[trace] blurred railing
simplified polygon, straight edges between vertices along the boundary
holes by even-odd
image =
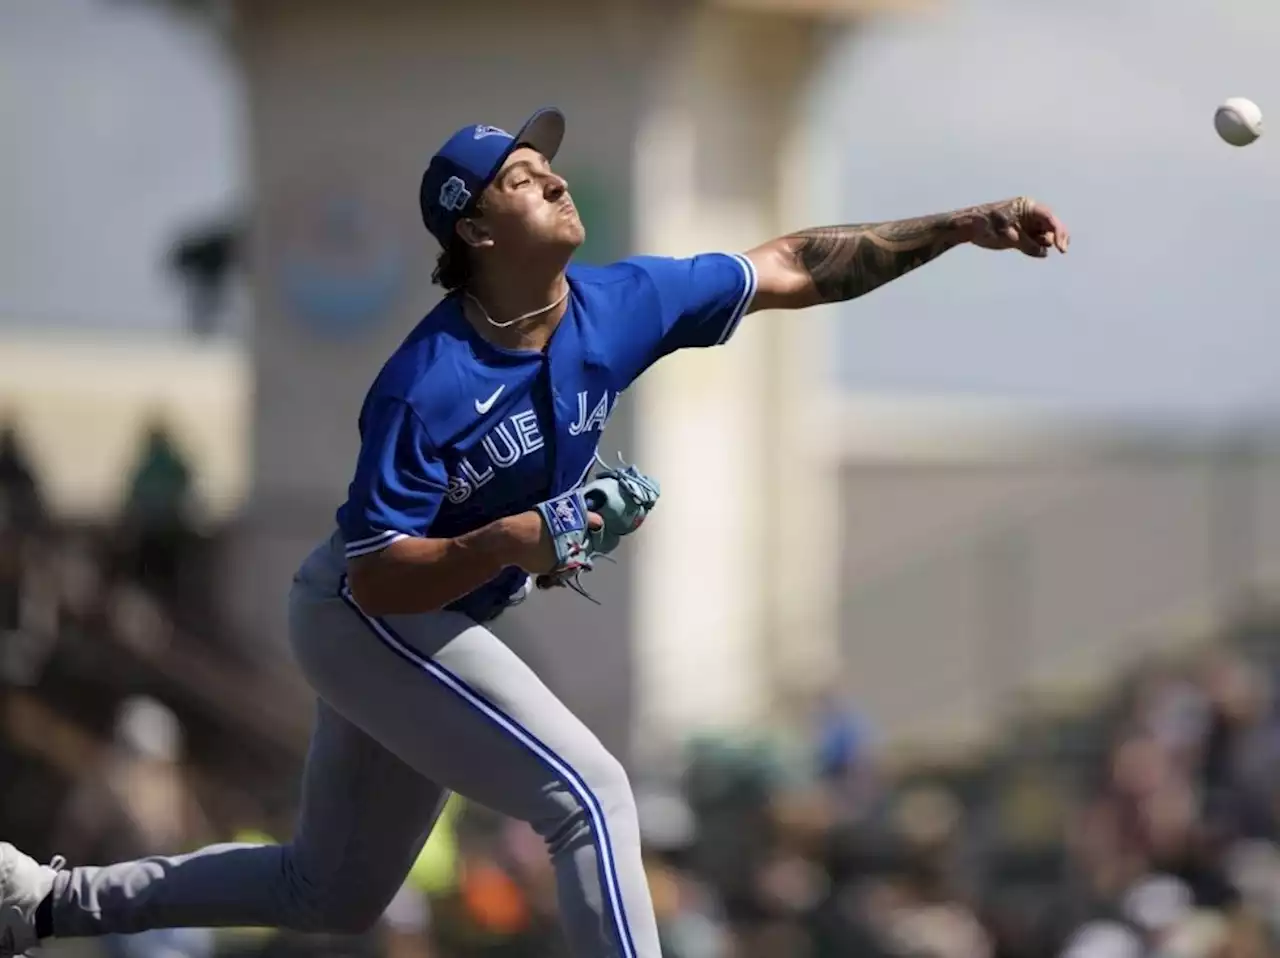
[[[1246,435],[1194,448],[1135,451],[1060,467],[1070,481],[1070,493],[1039,509],[992,508],[961,529],[948,530],[945,543],[886,572],[856,582],[842,598],[841,638],[850,687],[890,742],[947,746],[976,744],[998,728],[1014,695],[1053,696],[1092,689],[1137,657],[1201,639],[1241,606],[1263,595],[1280,579],[1280,448],[1273,438]],[[946,496],[946,477],[940,477],[934,492]],[[916,478],[922,496],[930,493]]]

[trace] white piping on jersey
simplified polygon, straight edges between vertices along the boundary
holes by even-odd
[[[410,538],[407,534],[389,530],[371,538],[350,543],[345,546],[345,556],[349,559],[380,551],[401,539]]]
[[[744,288],[738,302],[718,340],[717,345],[724,344],[732,336],[754,299],[758,282],[757,272],[753,263],[746,257],[740,254],[730,254],[744,270],[745,276]]]
[[[346,543],[346,549],[356,548],[369,545],[396,534],[394,530],[386,530],[372,536],[362,539],[356,540]]]

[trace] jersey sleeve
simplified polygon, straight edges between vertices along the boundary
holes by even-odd
[[[379,551],[401,538],[426,535],[440,508],[447,490],[447,474],[428,437],[420,419],[407,403],[397,399],[375,403],[367,410],[355,474],[348,491],[348,498],[339,518],[347,559]]]
[[[708,347],[723,344],[729,340],[749,308],[756,292],[757,277],[755,267],[747,257],[739,254],[707,253],[688,258],[636,257],[626,262],[641,272],[641,287],[636,298],[639,313],[625,328],[617,329],[615,335],[625,341],[617,344],[632,378],[659,359],[680,349]]]

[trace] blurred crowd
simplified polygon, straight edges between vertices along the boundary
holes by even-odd
[[[641,768],[634,774],[652,891],[667,958],[1255,958],[1280,953],[1280,696],[1280,616],[1257,613],[1191,655],[1142,663],[1090,703],[1053,714],[1025,703],[986,752],[949,763],[893,762],[855,702],[835,694],[814,703],[803,735],[767,740],[695,740],[670,768]],[[147,436],[117,522],[93,535],[53,524],[15,432],[0,432],[0,719],[0,835],[40,853],[87,863],[190,849],[216,840],[288,839],[300,749],[251,735],[155,666],[155,634],[172,644],[186,629],[201,596],[186,571],[206,560],[187,505],[191,477],[175,444],[158,427]],[[379,927],[359,939],[322,939],[261,930],[179,930],[57,946],[117,958],[212,958],[216,955],[353,954],[399,958],[549,958],[564,954],[548,857],[532,830],[455,797]]]
[[[685,810],[678,840],[658,829],[651,840],[654,889],[672,957],[727,958],[731,955],[908,956],[915,958],[1137,958],[1143,956],[1234,958],[1280,954],[1280,705],[1271,693],[1280,660],[1280,627],[1254,623],[1187,659],[1144,662],[1103,699],[1066,716],[1026,712],[1012,721],[1006,742],[961,767],[890,767],[855,711],[837,700],[821,705],[797,767],[775,758],[704,754],[696,759],[668,801]]]

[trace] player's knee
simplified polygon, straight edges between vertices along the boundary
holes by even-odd
[[[606,806],[634,807],[634,798],[630,781],[625,768],[619,760],[611,754],[605,753],[603,760],[598,763],[591,776],[591,786],[599,801]]]
[[[348,935],[360,935],[370,930],[378,923],[385,911],[388,902],[362,900],[358,895],[346,899],[341,903],[336,903],[327,914],[326,931],[331,934]]]
[[[625,768],[619,760],[602,748],[600,752],[586,768],[579,770],[584,782],[591,794],[592,799],[608,822],[625,825],[636,818],[636,804],[630,780]]]
[[[382,917],[396,888],[382,893],[379,882],[363,881],[349,874],[324,880],[314,875],[303,874],[292,855],[287,853],[283,871],[286,877],[287,919],[281,923],[296,931],[319,934],[360,935],[373,928]]]
[[[341,891],[317,897],[296,910],[294,921],[290,923],[294,930],[314,934],[361,935],[373,928],[383,915],[387,903],[371,901],[356,889],[345,889]]]
[[[600,746],[589,754],[579,754],[573,766],[573,775],[565,779],[561,787],[545,794],[552,804],[531,824],[549,842],[552,852],[580,841],[592,841],[602,815],[606,824],[627,829],[636,817],[635,800],[626,770],[616,758]]]

